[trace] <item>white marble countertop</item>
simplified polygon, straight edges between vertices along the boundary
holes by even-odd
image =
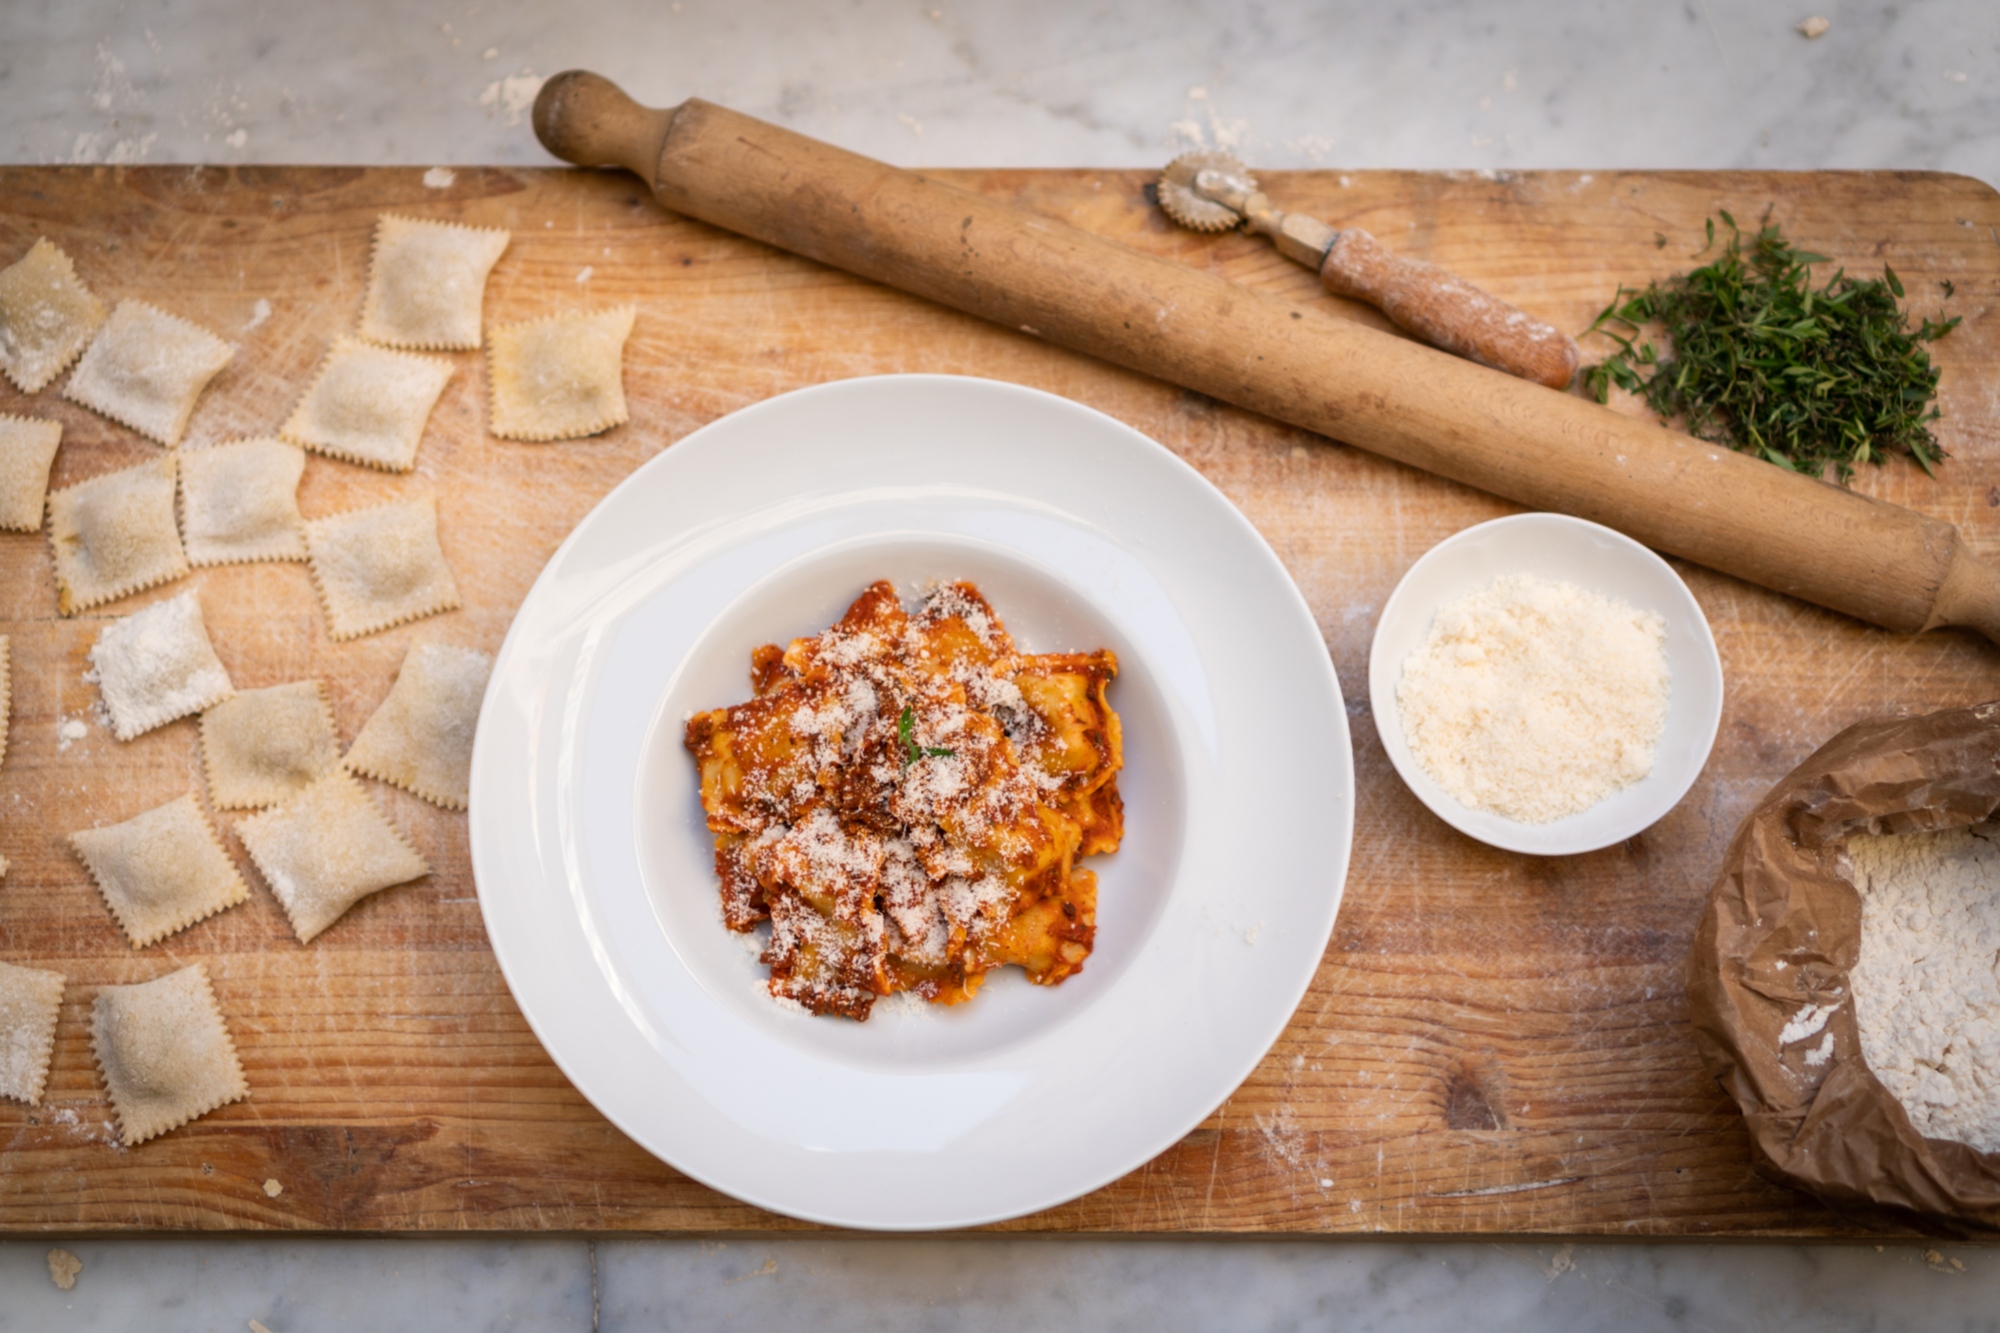
[[[601,70],[655,105],[696,94],[903,165],[1152,166],[1187,146],[1229,146],[1260,167],[1913,168],[1957,171],[2000,185],[2000,6],[1989,0],[1916,0],[1898,5],[1722,0],[1580,6],[1553,0],[1385,5],[1263,0],[958,3],[953,0],[725,3],[624,0],[284,3],[267,0],[10,0],[0,7],[0,160],[19,162],[547,163],[524,118],[541,77],[572,65]],[[1294,1327],[1744,1329],[2000,1328],[2000,1250],[1975,1247],[970,1238],[930,1239],[61,1240],[85,1265],[72,1291],[51,1283],[47,1240],[0,1241],[0,1331],[60,1329],[339,1329],[765,1327],[804,1319],[821,1330],[1078,1326],[1156,1330]],[[1826,36],[1808,41],[1793,26],[1815,11],[1832,20]]]

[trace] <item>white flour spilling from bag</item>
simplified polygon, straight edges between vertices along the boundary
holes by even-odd
[[[1571,584],[1510,575],[1439,610],[1425,641],[1405,662],[1396,695],[1406,741],[1420,764],[1455,800],[1526,823],[1546,823],[1580,812],[1650,773],[1666,717],[1670,686],[1662,617]]]
[[[1925,1136],[1963,1142],[1982,1152],[2000,1152],[2000,843],[1968,829],[1931,834],[1850,837],[1847,848],[1863,910],[1859,961],[1850,976],[1864,1060]]]

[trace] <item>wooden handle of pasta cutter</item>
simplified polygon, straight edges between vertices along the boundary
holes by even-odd
[[[1334,294],[1361,299],[1380,308],[1399,326],[1431,344],[1499,370],[1554,389],[1565,389],[1573,380],[1580,356],[1575,342],[1561,331],[1438,266],[1390,252],[1365,230],[1343,229],[1329,250],[1320,271],[1323,282]]]
[[[1965,624],[2000,642],[2000,572],[1972,555],[1954,525],[1785,470],[1392,335],[1313,311],[1032,212],[868,159],[697,99],[665,112],[642,109],[602,77],[575,71],[550,79],[535,104],[535,130],[553,153],[579,165],[624,165],[642,176],[666,208],[1524,504],[1600,521],[1658,549],[1901,632]]]

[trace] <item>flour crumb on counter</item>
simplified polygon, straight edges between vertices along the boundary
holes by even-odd
[[[448,189],[454,184],[456,177],[455,171],[449,168],[440,166],[427,169],[422,178],[422,184],[428,189],[439,190]]]
[[[1824,36],[1831,28],[1830,20],[1824,16],[1814,15],[1803,20],[1796,25],[1796,31],[1810,41]]]
[[[283,1193],[284,1187],[281,1182],[274,1178],[267,1178],[263,1183],[262,1189],[267,1196],[274,1199]]]
[[[1949,1259],[1937,1250],[1927,1248],[1924,1252],[1924,1257],[1927,1267],[1934,1271],[1951,1275],[1963,1274],[1966,1270],[1963,1262],[1956,1258]]]
[[[48,1252],[47,1261],[51,1279],[55,1286],[64,1291],[74,1290],[77,1278],[84,1266],[79,1258],[65,1249],[55,1248]]]
[[[1979,831],[1960,829],[1945,832],[1849,839],[1847,853],[1863,904],[1859,960],[1850,975],[1864,1061],[1925,1136],[1962,1142],[1981,1152],[2000,1152],[2000,845]]]

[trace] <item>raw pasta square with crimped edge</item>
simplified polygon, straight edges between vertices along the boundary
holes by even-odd
[[[60,614],[67,616],[180,577],[190,569],[174,520],[177,456],[167,455],[130,468],[98,476],[54,492],[48,498],[49,526]]]
[[[48,480],[62,432],[61,422],[47,419],[0,415],[0,529],[29,532],[38,531],[43,519]]]
[[[622,352],[635,320],[635,309],[629,306],[607,311],[558,315],[496,328],[489,345],[490,430],[499,437],[530,442],[589,436],[627,421],[629,414],[622,390]]]
[[[390,472],[411,471],[426,422],[453,369],[449,361],[371,346],[347,337],[335,341],[316,377],[279,433],[286,439],[328,456]]]
[[[145,983],[103,987],[93,1005],[93,1044],[96,1060],[105,1081],[123,1145],[130,1148],[248,1095],[249,1087],[203,964],[196,964]]]
[[[386,213],[378,221],[360,330],[361,338],[387,346],[420,349],[473,349],[480,345],[483,294],[487,276],[511,240],[508,231],[405,218]]]
[[[299,793],[340,761],[333,716],[321,683],[309,680],[244,691],[204,712],[201,721],[202,751],[213,804],[221,809],[251,809],[272,806]]]
[[[0,367],[23,393],[36,394],[75,359],[106,319],[106,308],[76,276],[71,258],[46,238],[39,238],[23,258],[0,272]]]
[[[142,948],[248,899],[249,891],[191,793],[115,825],[71,833],[70,843],[89,871],[107,905],[134,948]]]
[[[0,961],[0,1098],[9,1098],[33,1105],[39,1102],[46,1085],[64,986],[64,976],[57,972],[11,965]]]
[[[124,742],[173,720],[206,710],[234,693],[228,674],[214,653],[195,594],[190,592],[162,601],[112,623],[101,634],[89,654],[116,737]]]
[[[64,396],[169,447],[177,444],[205,386],[234,356],[231,345],[189,321],[133,299],[120,302],[82,358],[64,389]]]
[[[339,514],[307,523],[307,540],[312,571],[328,617],[330,636],[336,640],[353,638],[458,607],[461,599],[438,540],[436,500],[428,497]]]
[[[297,507],[296,492],[306,462],[300,449],[277,440],[258,438],[183,450],[179,458],[183,535],[188,558],[196,567],[258,560],[305,560],[304,522]]]
[[[237,824],[237,833],[285,911],[301,944],[310,942],[364,897],[429,873],[425,861],[390,824],[354,778],[337,768],[277,809],[247,818]]]
[[[350,771],[400,786],[433,803],[451,809],[464,809],[468,798],[472,745],[483,695],[494,662],[489,655],[472,650],[427,642],[411,646],[388,696],[366,722],[344,760]]]

